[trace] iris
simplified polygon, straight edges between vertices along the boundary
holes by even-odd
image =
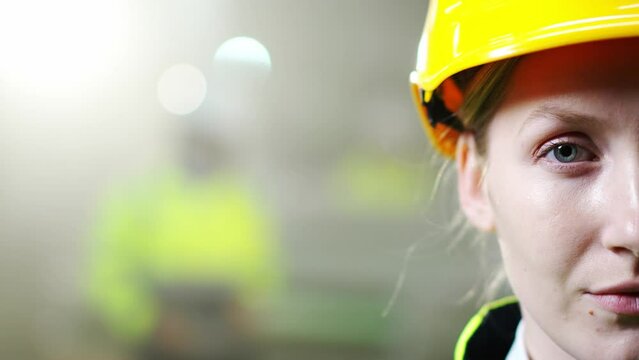
[[[553,149],[553,154],[556,159],[560,162],[566,163],[574,161],[577,157],[578,153],[578,149],[576,145],[570,144],[563,144],[558,146]]]

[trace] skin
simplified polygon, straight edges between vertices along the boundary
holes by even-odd
[[[460,203],[470,221],[483,230],[496,231],[507,275],[514,292],[519,299],[525,323],[525,344],[531,359],[639,359],[639,316],[621,315],[602,308],[588,293],[626,281],[639,281],[639,65],[639,39],[634,38],[577,45],[535,53],[522,58],[509,81],[505,97],[488,126],[486,154],[477,154],[472,134],[463,134],[457,148]],[[575,158],[558,156],[555,150],[560,144],[574,151]]]

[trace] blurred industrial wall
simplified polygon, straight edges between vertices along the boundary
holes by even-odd
[[[23,359],[126,358],[125,351],[114,351],[89,335],[97,325],[86,291],[90,287],[94,236],[110,194],[162,169],[180,167],[192,131],[213,131],[224,146],[195,146],[196,151],[211,152],[213,161],[226,164],[256,192],[276,232],[283,288],[265,313],[259,343],[262,358],[279,359],[449,359],[456,336],[477,303],[462,299],[477,281],[478,249],[464,245],[450,249],[452,216],[456,212],[449,178],[444,178],[440,194],[430,196],[442,162],[434,161],[411,102],[407,84],[428,4],[423,0],[264,0],[28,1],[2,1],[0,8],[0,276],[0,337],[2,358]],[[267,57],[251,54],[219,54],[223,42],[240,37],[253,39],[269,52]],[[187,80],[162,80],[166,70],[177,64],[190,64],[196,85]]]

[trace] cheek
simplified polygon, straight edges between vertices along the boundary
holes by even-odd
[[[557,285],[565,282],[573,272],[577,270],[596,233],[592,220],[592,215],[582,211],[591,207],[585,205],[589,203],[592,192],[584,181],[559,179],[529,165],[508,168],[502,163],[490,169],[486,179],[488,194],[495,217],[495,222],[506,267],[512,282],[524,277],[544,281],[544,283]]]

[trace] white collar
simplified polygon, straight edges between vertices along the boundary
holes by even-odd
[[[524,340],[524,322],[522,318],[519,323],[517,327],[514,341],[505,359],[506,360],[529,360],[526,350]]]

